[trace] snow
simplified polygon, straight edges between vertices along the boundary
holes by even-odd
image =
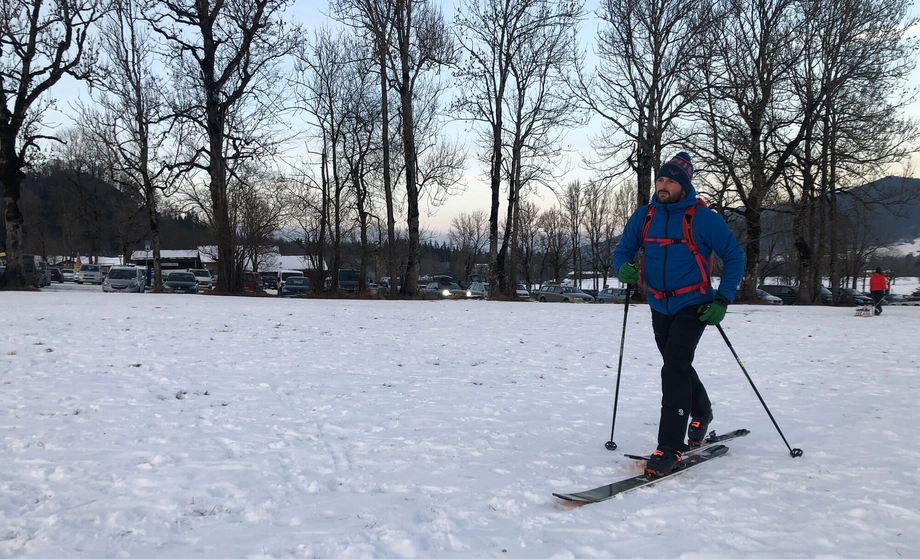
[[[855,317],[853,308],[732,306],[722,325],[790,444],[805,453],[793,459],[717,330],[707,328],[695,361],[713,400],[716,431],[750,428],[752,434],[729,443],[729,454],[668,480],[601,503],[574,508],[550,494],[587,489],[639,473],[641,465],[621,455],[652,451],[657,431],[660,361],[651,333],[648,307],[630,306],[613,453],[603,448],[610,434],[623,306],[469,301],[358,301],[104,293],[97,287],[64,284],[38,293],[0,293],[0,557],[35,558],[537,558],[560,559],[843,558],[920,557],[918,498],[920,307],[887,307],[881,317]]]

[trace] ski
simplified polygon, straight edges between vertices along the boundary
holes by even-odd
[[[728,453],[728,447],[720,444],[707,447],[701,451],[684,457],[679,468],[670,473],[658,477],[650,478],[643,474],[589,490],[575,493],[553,493],[554,496],[567,501],[585,504],[604,501],[625,492],[652,484],[684,472],[697,465]]]
[[[702,444],[698,447],[693,447],[682,453],[686,457],[703,451],[708,448],[728,440],[748,435],[750,431],[746,429],[739,429],[719,435],[716,435],[715,431],[711,431]],[[646,455],[625,454],[625,457],[636,460],[643,460],[647,461],[650,457]]]

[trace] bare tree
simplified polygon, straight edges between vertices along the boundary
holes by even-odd
[[[372,251],[369,234],[373,216],[375,193],[374,183],[377,176],[382,171],[379,159],[376,155],[379,151],[380,143],[377,137],[377,124],[381,118],[379,100],[374,97],[372,67],[368,66],[369,57],[359,55],[361,49],[354,43],[352,61],[349,65],[350,70],[342,87],[347,97],[345,108],[345,127],[342,145],[342,159],[347,172],[346,183],[351,190],[350,198],[354,206],[361,252],[357,290],[364,293],[367,289],[367,279]]]
[[[516,283],[515,251],[511,250],[509,266],[504,266],[509,247],[517,246],[517,219],[519,215],[519,202],[523,189],[541,184],[550,188],[557,184],[561,174],[555,171],[563,154],[562,138],[571,127],[581,123],[578,101],[565,89],[566,78],[576,64],[575,49],[575,27],[582,14],[582,1],[551,2],[552,10],[540,15],[545,24],[535,29],[531,36],[522,38],[510,62],[513,86],[506,102],[509,125],[505,141],[509,156],[505,159],[508,195],[508,205],[503,237],[498,257],[499,284],[510,297]],[[504,281],[506,270],[510,281]]]
[[[608,257],[602,267],[605,284],[609,274],[613,272],[612,261],[612,256],[621,233],[629,218],[636,209],[636,198],[631,194],[635,191],[626,185],[614,187],[610,201],[609,212],[603,226],[604,230],[600,252]]]
[[[560,114],[566,114],[568,100],[547,86],[561,73],[567,51],[566,47],[569,33],[580,15],[582,3],[578,1],[553,2],[548,0],[466,0],[458,9],[456,19],[460,42],[467,58],[456,69],[454,74],[466,84],[455,108],[467,119],[480,126],[481,142],[486,149],[482,157],[487,161],[491,193],[489,263],[490,285],[501,288],[503,281],[503,266],[499,259],[499,209],[503,175],[515,178],[517,182],[509,193],[508,221],[512,230],[506,227],[506,235],[512,235],[516,202],[524,181],[520,174],[521,159],[513,164],[518,166],[507,171],[504,164],[506,146],[512,143],[504,137],[508,129],[516,129],[517,156],[530,137],[537,133],[550,134],[554,126],[546,126],[551,110],[563,108]],[[515,107],[517,126],[512,126],[507,111]],[[515,78],[519,78],[519,92],[515,98],[512,94]],[[545,135],[532,144],[537,145],[547,140]],[[504,241],[505,248],[515,242],[509,238]],[[529,97],[535,89],[539,94],[536,99]]]
[[[389,279],[389,285],[398,285],[397,278],[398,257],[397,250],[396,220],[391,163],[391,148],[388,63],[392,46],[395,0],[332,0],[331,5],[338,17],[354,27],[362,29],[367,33],[369,42],[373,45],[373,55],[376,65],[380,96],[380,126],[381,174],[386,212],[387,242],[379,244],[387,246],[387,267],[386,274]],[[388,298],[396,297],[396,290],[392,289],[388,291]]]
[[[173,120],[167,103],[166,80],[157,70],[156,44],[146,23],[142,18],[137,0],[116,0],[103,22],[100,37],[104,59],[100,62],[101,76],[90,89],[93,105],[81,105],[80,111],[86,128],[110,154],[114,167],[113,178],[122,189],[138,196],[147,213],[152,243],[155,291],[162,291],[162,272],[160,262],[160,243],[159,210],[160,200],[175,192],[185,170],[179,163],[177,145],[182,143],[182,128]]]
[[[540,248],[543,253],[543,264],[541,268],[541,279],[547,266],[551,273],[551,279],[556,282],[561,281],[564,271],[570,264],[571,253],[569,249],[570,237],[567,230],[568,226],[563,212],[556,206],[541,213],[538,219],[538,223],[542,232],[539,243]]]
[[[462,177],[466,167],[467,153],[459,139],[448,137],[445,131],[446,119],[446,110],[442,101],[447,95],[442,83],[427,76],[420,76],[415,85],[415,135],[418,155],[417,170],[418,187],[420,199],[427,199],[431,207],[436,209],[462,190]]]
[[[366,231],[370,198],[368,182],[371,170],[369,156],[377,147],[373,137],[378,116],[377,107],[370,102],[368,58],[350,30],[335,32],[329,29],[320,29],[305,52],[299,53],[298,68],[298,96],[316,131],[314,135],[319,144],[322,185],[327,213],[324,218],[332,246],[331,271],[333,278],[337,277],[338,271],[343,265],[342,244],[354,223],[353,218],[357,210],[359,224],[364,223],[365,251],[367,247]]]
[[[535,203],[527,200],[519,202],[516,222],[518,226],[518,249],[519,258],[517,259],[518,271],[528,289],[534,285],[535,268],[538,254],[538,242],[540,235],[538,224],[539,209]]]
[[[287,237],[301,248],[312,265],[314,273],[310,283],[315,293],[322,293],[326,277],[325,254],[328,194],[325,190],[324,179],[318,180],[305,170],[289,178],[285,190],[284,206],[286,210],[281,218],[289,225]]]
[[[817,243],[807,250],[830,255],[825,270],[822,259],[813,263],[801,257],[802,264],[809,264],[807,271],[799,278],[817,293],[825,272],[830,278],[831,289],[836,299],[843,269],[837,262],[847,262],[848,257],[838,257],[842,252],[836,232],[841,216],[838,211],[838,194],[883,174],[888,165],[906,157],[916,127],[899,113],[908,96],[896,94],[900,84],[905,82],[916,61],[903,34],[918,20],[907,16],[908,5],[900,0],[833,0],[826,2],[807,2],[805,6],[806,41],[798,88],[802,106],[815,106],[815,117],[810,119],[799,157],[803,178],[803,199],[818,212],[817,220],[809,220],[809,224],[818,223]],[[802,242],[796,241],[802,257]]]
[[[605,25],[599,29],[596,50],[599,63],[592,76],[581,67],[571,89],[581,101],[603,120],[604,128],[594,142],[598,155],[597,168],[608,177],[618,175],[617,167],[625,166],[635,173],[637,205],[649,204],[654,172],[660,164],[664,148],[687,139],[678,132],[678,122],[687,117],[688,109],[700,90],[695,68],[705,55],[705,30],[709,19],[704,0],[603,0],[597,13]]]
[[[0,288],[18,289],[26,285],[22,265],[23,224],[25,220],[20,208],[21,184],[25,177],[24,169],[39,149],[39,141],[50,138],[43,132],[42,117],[52,105],[51,90],[66,74],[80,80],[92,77],[95,54],[89,39],[90,30],[102,15],[102,3],[96,0],[58,0],[51,2],[40,0],[4,0],[0,9],[0,179],[4,192],[5,241],[7,257],[7,269],[0,281]]]
[[[611,214],[611,196],[610,189],[600,181],[590,181],[585,184],[584,192],[583,221],[586,235],[589,246],[590,262],[593,280],[593,286],[595,290],[603,288],[603,284],[599,285],[596,271],[603,271],[603,283],[605,283],[610,269],[612,267],[611,252],[608,252],[610,245],[604,242],[606,238],[606,225]]]
[[[727,174],[727,182],[740,205],[731,209],[745,220],[745,269],[739,297],[754,301],[758,277],[757,268],[760,258],[764,201],[778,188],[814,113],[814,107],[803,107],[795,102],[794,72],[802,57],[802,17],[797,0],[727,0],[719,4],[706,40],[712,52],[712,59],[696,68],[699,80],[705,85],[698,106],[701,113],[699,120],[705,127],[706,142],[698,144],[699,163],[719,168]]]
[[[162,36],[171,52],[171,65],[176,89],[175,108],[180,120],[196,128],[202,140],[201,144],[192,144],[189,163],[207,175],[211,210],[210,215],[218,244],[218,290],[237,292],[242,290],[242,276],[235,266],[235,231],[230,215],[229,185],[234,166],[245,160],[271,157],[278,144],[281,119],[286,103],[280,65],[294,50],[300,36],[299,29],[284,21],[282,14],[292,0],[242,0],[233,3],[205,0],[166,0],[151,3],[147,17],[156,32]]]
[[[271,245],[280,226],[284,209],[284,201],[281,195],[280,179],[274,179],[267,168],[252,165],[247,167],[246,172],[237,173],[241,183],[231,186],[232,205],[235,209],[238,237],[239,257],[235,264],[244,269],[247,262],[251,264],[252,270],[258,272],[271,253]]]
[[[575,285],[580,286],[581,273],[583,269],[581,243],[583,228],[585,197],[585,189],[580,180],[573,180],[568,183],[559,198],[561,214],[565,223],[565,231],[570,244],[571,252],[571,262]]]
[[[475,210],[471,212],[462,212],[452,219],[448,235],[454,247],[459,253],[464,272],[464,277],[469,277],[472,273],[475,265],[488,245],[488,216],[484,210]]]
[[[420,76],[428,72],[435,72],[454,61],[455,47],[439,8],[430,0],[395,0],[393,20],[395,47],[391,52],[392,81],[400,100],[400,112],[407,201],[408,259],[402,289],[403,294],[415,294],[417,290],[420,239],[419,222],[419,153],[416,138],[415,104],[417,84]]]

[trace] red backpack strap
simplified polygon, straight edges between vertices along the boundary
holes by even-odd
[[[699,201],[686,210],[683,217],[683,235],[689,249],[696,260],[702,279],[700,290],[702,293],[710,286],[709,277],[709,267],[700,253],[693,237],[692,224],[697,209],[701,206],[705,207],[705,205]]]
[[[653,204],[649,204],[644,220],[641,232],[641,245],[643,249],[643,254],[640,263],[639,283],[642,284],[644,276],[644,249],[648,231],[655,211],[655,207]]]

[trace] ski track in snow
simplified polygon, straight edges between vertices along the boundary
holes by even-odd
[[[594,505],[571,507],[550,493],[583,490],[639,473],[642,465],[621,455],[652,451],[657,431],[660,359],[655,349],[647,306],[630,306],[613,453],[608,450],[623,306],[484,302],[281,300],[274,298],[107,294],[66,285],[46,293],[0,293],[0,557],[32,558],[185,557],[374,559],[393,558],[815,558],[920,557],[918,497],[920,366],[920,307],[888,307],[880,318],[858,318],[850,308],[731,306],[723,327],[791,445],[804,449],[804,457],[793,459],[716,329],[707,329],[695,360],[714,403],[716,431],[747,427],[752,434],[728,443],[730,454],[669,480]]]

